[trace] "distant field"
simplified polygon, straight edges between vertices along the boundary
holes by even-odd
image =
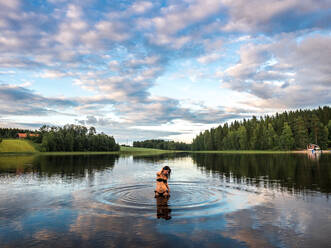
[[[177,151],[166,150],[162,150],[158,149],[147,148],[131,147],[121,146],[120,153],[122,154],[147,155],[160,154],[169,153],[173,153]]]
[[[7,153],[31,153],[38,152],[35,148],[30,142],[30,141],[25,140],[13,139],[4,139],[0,144],[0,152]]]
[[[165,150],[147,148],[131,147],[121,146],[119,152],[115,151],[111,152],[53,152],[42,152],[39,154],[48,155],[84,155],[111,154],[134,155],[156,155],[161,154],[178,152],[179,151]],[[4,139],[0,144],[0,153],[38,153],[38,144],[35,144],[30,141],[26,140],[12,139]],[[223,151],[183,151],[181,152],[198,153],[208,153],[231,154],[270,154],[293,153],[301,153],[306,151],[276,151],[270,150],[266,151],[262,150],[225,150]],[[331,151],[322,151],[327,153]]]
[[[146,148],[128,147],[121,146],[120,151],[104,152],[83,152],[85,151],[77,152],[42,152],[39,154],[48,155],[82,155],[112,154],[135,155],[150,155],[166,153],[171,153],[175,151],[170,151],[155,149]],[[35,144],[32,142],[27,140],[13,139],[4,139],[0,144],[0,153],[39,153],[38,148],[39,144]]]

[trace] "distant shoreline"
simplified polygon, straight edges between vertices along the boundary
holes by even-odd
[[[20,154],[43,155],[104,155],[108,154],[127,155],[141,155],[139,156],[148,155],[155,155],[171,153],[193,153],[216,154],[287,154],[291,153],[296,154],[300,154],[307,153],[307,150],[294,150],[290,151],[274,150],[223,150],[201,151],[193,151],[189,150],[185,151],[175,150],[165,150],[148,148],[121,146],[119,151],[85,151],[63,152],[41,152],[37,150],[36,146],[33,142],[25,140],[20,140],[8,139],[0,143],[0,155],[13,154]],[[331,150],[323,150],[322,153],[331,153]]]

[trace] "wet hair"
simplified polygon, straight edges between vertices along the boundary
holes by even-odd
[[[163,170],[167,170],[169,173],[168,172],[168,176],[170,179],[171,170],[169,166],[165,166],[161,169]]]

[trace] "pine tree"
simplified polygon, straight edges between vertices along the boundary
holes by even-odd
[[[253,127],[251,138],[250,141],[250,149],[255,150],[253,149],[258,149],[258,124]]]
[[[267,142],[267,149],[273,149],[278,148],[278,137],[271,123],[269,123],[268,126],[268,128],[266,132]]]
[[[321,123],[320,122],[320,126],[319,128],[320,132],[318,134],[318,144],[321,148],[322,149],[326,149],[328,145],[328,128]]]
[[[313,143],[317,144],[318,143],[317,141],[319,129],[319,125],[320,121],[318,117],[317,118],[316,114],[312,114],[310,122],[311,131],[310,136],[310,142]]]
[[[241,150],[245,150],[249,148],[248,147],[247,132],[245,126],[240,126],[238,130],[239,142],[240,148]]]
[[[303,118],[300,115],[299,117],[295,119],[294,125],[295,125],[294,129],[295,147],[298,148],[304,149],[306,146],[308,142],[308,135]]]
[[[329,120],[328,125],[328,147],[330,147],[331,145],[331,120]]]
[[[293,149],[294,144],[294,140],[291,128],[290,127],[287,122],[284,122],[284,124],[282,134],[280,137],[280,142],[281,148],[285,150],[289,150]]]

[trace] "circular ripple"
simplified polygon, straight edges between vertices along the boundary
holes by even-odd
[[[196,182],[173,182],[169,185],[171,189],[171,197],[166,201],[161,202],[163,208],[168,208],[172,210],[172,215],[183,216],[201,216],[227,212],[236,210],[240,208],[245,208],[253,204],[246,201],[249,199],[248,195],[255,193],[222,186],[212,186],[208,183]],[[98,191],[96,199],[99,202],[111,207],[113,211],[121,212],[125,214],[153,214],[160,206],[160,201],[154,198],[154,193],[155,183],[140,183],[142,184],[130,185],[113,185]]]

